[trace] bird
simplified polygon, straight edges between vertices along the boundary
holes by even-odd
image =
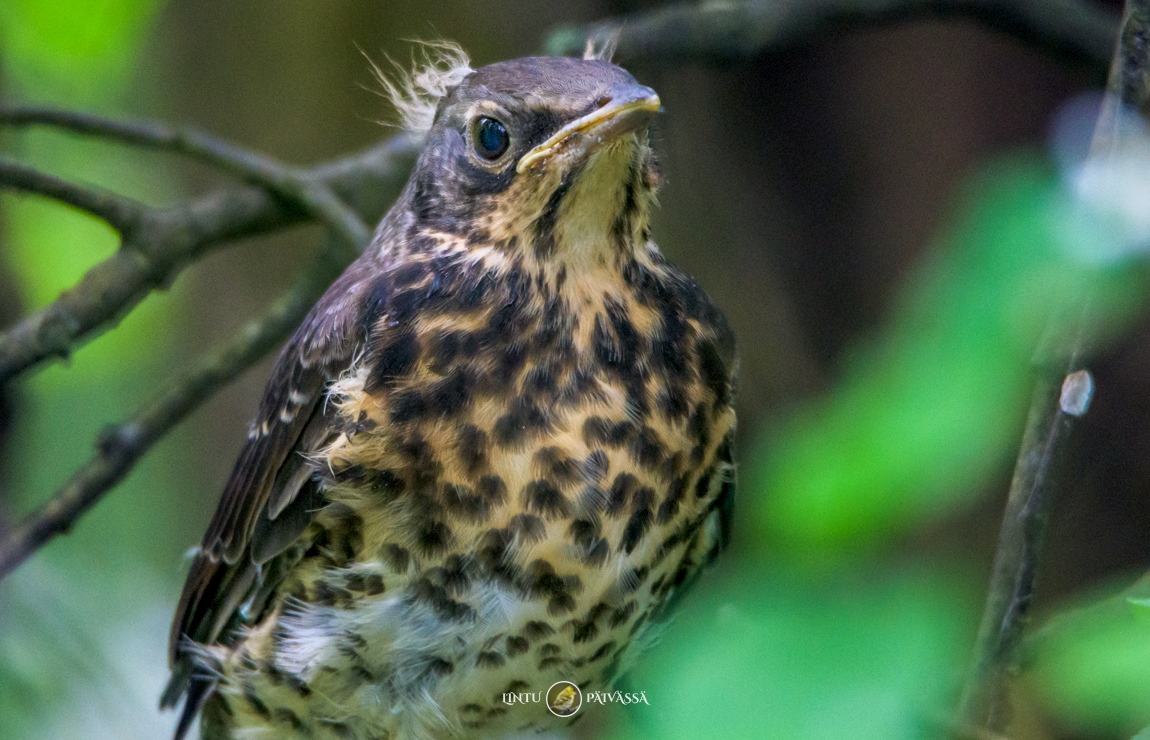
[[[578,57],[526,57],[474,68],[460,47],[441,42],[406,77],[385,83],[407,126],[425,137],[410,178],[365,250],[328,289],[277,356],[249,434],[191,565],[173,620],[170,641],[171,678],[161,705],[182,707],[175,738],[184,738],[198,716],[205,740],[232,738],[493,738],[564,729],[543,703],[508,702],[505,697],[569,681],[585,692],[609,688],[633,665],[679,597],[726,545],[732,523],[737,356],[733,334],[720,309],[698,283],[665,259],[651,237],[650,218],[661,177],[648,132],[661,99],[599,48]]]

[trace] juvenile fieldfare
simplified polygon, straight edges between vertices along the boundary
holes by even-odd
[[[648,219],[658,178],[646,131],[660,98],[618,66],[597,58],[524,58],[471,70],[460,52],[452,64],[423,70],[406,87],[419,95],[399,102],[411,125],[426,129],[426,143],[404,192],[379,226],[370,248],[333,284],[279,355],[256,419],[188,576],[172,628],[173,677],[163,702],[169,706],[186,696],[178,737],[201,710],[204,738],[419,738],[496,737],[567,724],[540,704],[506,703],[504,693],[542,692],[561,679],[586,690],[605,690],[627,669],[661,611],[727,540],[733,489],[734,341],[721,313],[695,281],[669,264],[649,237]]]

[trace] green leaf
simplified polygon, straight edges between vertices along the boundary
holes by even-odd
[[[660,640],[661,650],[643,661],[628,690],[645,690],[651,706],[643,707],[639,721],[644,737],[661,738],[737,737],[800,740],[849,737],[855,740],[908,740],[938,736],[927,718],[948,700],[972,628],[972,608],[941,575],[859,571],[812,579],[780,574],[745,574],[709,595],[693,600],[697,608],[679,618]]]

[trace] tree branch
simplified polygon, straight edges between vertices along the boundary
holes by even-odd
[[[1040,373],[1007,502],[992,575],[973,660],[961,704],[962,715],[973,724],[1000,732],[1009,722],[1010,708],[1007,693],[1007,679],[1018,671],[1020,646],[1032,598],[1040,546],[1045,535],[1047,517],[1054,491],[1053,479],[1074,419],[1086,412],[1093,385],[1088,372],[1080,369],[1082,340],[1089,324],[1085,303],[1065,345],[1039,348]],[[1128,0],[1109,78],[1107,95],[1095,129],[1089,160],[1104,161],[1116,156],[1125,133],[1120,108],[1143,110],[1150,96],[1150,47],[1145,43],[1150,31],[1150,0]]]
[[[136,463],[162,436],[224,386],[278,345],[295,329],[313,305],[347,264],[339,238],[333,238],[314,264],[300,273],[293,288],[286,292],[263,317],[251,323],[182,378],[171,383],[156,397],[123,422],[106,427],[97,440],[95,457],[73,474],[54,496],[9,530],[0,534],[0,578],[13,570],[53,536],[67,532],[75,521],[130,472]]]
[[[143,216],[146,206],[129,198],[105,191],[85,188],[17,163],[0,160],[0,188],[45,196],[74,207],[98,217],[122,234],[130,232],[136,226]]]
[[[359,217],[332,193],[326,184],[308,172],[290,168],[274,160],[192,128],[176,128],[149,121],[116,121],[84,113],[39,107],[0,108],[0,125],[19,126],[49,126],[132,145],[171,151],[185,155],[261,186],[299,207],[316,220],[325,223],[348,244],[361,252],[370,239],[370,231]]]
[[[1015,36],[1046,51],[1086,66],[1100,79],[1106,75],[1118,27],[1118,17],[1087,0],[748,0],[724,3],[687,3],[583,26],[558,28],[550,36],[545,48],[552,54],[580,53],[589,37],[601,43],[618,34],[617,56],[624,59],[652,59],[679,61],[727,62],[803,42],[816,36],[852,28],[930,18],[965,17]]]
[[[163,210],[147,209],[120,251],[87,272],[82,281],[50,305],[31,314],[0,335],[0,384],[51,359],[66,358],[71,352],[113,326],[152,290],[170,284],[187,265],[221,243],[298,223],[304,214],[260,187],[234,187]],[[336,197],[349,204],[367,220],[376,220],[403,184],[420,143],[417,138],[403,134],[363,153],[306,171],[306,179],[322,184]]]

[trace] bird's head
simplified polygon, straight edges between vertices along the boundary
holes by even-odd
[[[432,115],[428,107],[426,143],[409,185],[410,209],[419,230],[457,235],[473,245],[492,245],[536,261],[600,263],[647,242],[647,215],[658,177],[648,141],[647,126],[660,107],[659,96],[622,68],[604,60],[538,56],[502,62],[459,74],[452,84],[443,84]]]

